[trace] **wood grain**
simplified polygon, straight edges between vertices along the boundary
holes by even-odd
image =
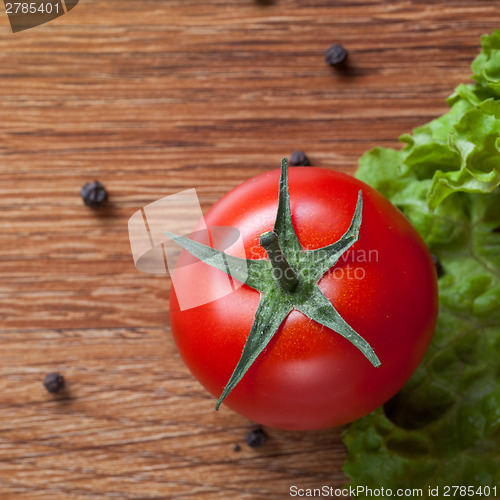
[[[139,274],[132,262],[127,231],[127,219],[141,206],[181,190],[196,186],[204,210],[227,191],[252,175],[278,167],[280,158],[295,149],[305,150],[314,164],[354,172],[360,154],[377,145],[397,147],[398,136],[446,111],[445,99],[458,83],[468,81],[471,61],[479,51],[479,36],[500,26],[496,1],[348,1],[156,0],[82,0],[71,12],[45,25],[13,35],[5,14],[0,14],[0,72],[2,88],[0,122],[0,498],[240,499],[288,498],[291,484],[304,488],[340,487],[347,481],[341,469],[345,456],[340,429],[303,433],[268,430],[269,442],[254,450],[244,444],[244,433],[254,425],[225,408],[214,413],[214,401],[188,373],[177,353],[168,329],[168,277]],[[110,191],[110,205],[98,213],[84,207],[78,194],[82,183],[98,178]],[[340,73],[324,64],[324,49],[339,41],[349,50],[349,70]],[[63,372],[68,384],[63,395],[50,396],[41,385],[46,372]]]

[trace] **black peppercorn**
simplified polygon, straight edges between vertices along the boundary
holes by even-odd
[[[234,453],[235,452],[237,452],[241,451],[241,446],[239,444],[235,444],[233,448]]]
[[[81,195],[85,204],[86,205],[92,208],[100,208],[106,203],[108,196],[107,192],[104,186],[98,181],[94,181],[85,184],[81,189]]]
[[[432,254],[432,257],[436,271],[438,278],[442,276],[444,274],[444,270],[442,265],[440,261],[436,255]]]
[[[326,50],[325,55],[325,60],[328,64],[332,66],[336,66],[340,65],[345,62],[348,54],[346,50],[342,45],[338,44],[333,44]]]
[[[306,154],[302,151],[293,151],[289,159],[289,164],[292,166],[310,166],[310,161]]]
[[[267,436],[262,428],[258,427],[251,430],[246,434],[245,439],[246,444],[252,448],[256,448],[260,447],[265,444],[267,440]]]
[[[44,380],[43,383],[47,391],[51,393],[57,393],[64,388],[65,382],[64,384],[64,379],[62,375],[58,373],[52,372],[47,375]]]

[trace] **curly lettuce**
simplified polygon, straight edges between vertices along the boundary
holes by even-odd
[[[459,86],[448,100],[450,112],[400,138],[405,145],[401,150],[377,148],[365,154],[360,161],[357,177],[379,190],[406,214],[442,265],[443,272],[439,280],[440,311],[433,341],[421,365],[406,386],[387,404],[349,426],[342,437],[349,451],[344,470],[351,480],[349,486],[372,488],[422,488],[423,498],[428,498],[430,488],[438,488],[441,497],[445,486],[472,486],[480,497],[489,495],[488,490],[477,487],[497,487],[496,494],[500,496],[500,187],[500,29],[490,36],[483,36],[481,53],[472,64],[475,83]],[[356,498],[372,498],[361,494]]]

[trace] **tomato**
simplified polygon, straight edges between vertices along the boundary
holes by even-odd
[[[289,194],[292,222],[303,250],[321,248],[338,240],[348,228],[355,209],[359,190],[363,193],[363,217],[358,239],[333,267],[319,279],[318,286],[347,323],[367,341],[381,361],[377,368],[350,342],[334,331],[315,322],[296,309],[290,312],[273,337],[223,403],[250,420],[272,427],[293,430],[321,429],[341,425],[362,417],[385,402],[399,390],[410,377],[423,357],[434,331],[438,308],[436,272],[431,256],[422,239],[404,215],[376,190],[356,179],[341,172],[311,167],[296,167],[289,170]],[[181,310],[177,296],[179,289],[172,289],[170,301],[170,318],[173,335],[180,354],[191,372],[212,395],[219,397],[239,360],[253,322],[261,294],[246,284],[224,296],[193,308]],[[245,251],[230,245],[226,253],[242,258],[266,259],[266,253],[259,243],[260,235],[272,229],[277,214],[280,171],[274,170],[248,180],[225,195],[203,217],[208,227],[227,226],[239,229]],[[198,293],[217,294],[219,287],[227,286],[227,274],[204,263],[190,267],[193,257],[184,250],[178,260],[178,268],[183,267],[182,284],[183,292],[194,290]]]

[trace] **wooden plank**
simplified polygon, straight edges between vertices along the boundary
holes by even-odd
[[[287,483],[326,482],[343,479],[340,470],[332,471],[332,465],[343,458],[343,451],[339,443],[339,430],[296,433],[268,429],[269,442],[261,449],[250,449],[242,439],[252,425],[226,408],[214,412],[214,401],[187,372],[177,354],[165,327],[81,329],[4,331],[0,339],[3,362],[0,380],[1,403],[0,462],[0,485],[5,493],[18,493],[35,498],[55,497],[88,498],[100,497],[143,498],[211,498],[243,494],[242,498],[273,494],[278,496],[287,494]],[[55,369],[64,373],[68,383],[64,394],[52,396],[40,384],[46,372]],[[234,451],[234,444],[241,445],[241,452]]]

